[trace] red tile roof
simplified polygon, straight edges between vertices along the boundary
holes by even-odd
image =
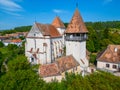
[[[65,32],[66,33],[88,33],[88,31],[85,25],[79,12],[77,8],[73,16],[71,21],[68,26]]]
[[[58,59],[56,60],[58,61],[56,61],[61,72],[63,72],[70,69],[75,67],[79,65],[79,64],[72,55],[68,56],[62,57]]]
[[[0,36],[0,39],[6,39],[10,37],[7,36]]]
[[[64,24],[63,23],[58,16],[57,16],[52,23],[53,26],[57,28],[65,28]]]
[[[51,76],[55,76],[59,75],[63,72],[73,68],[79,65],[79,63],[74,59],[72,55],[68,56],[62,57],[58,59],[56,59],[58,60],[54,62],[54,63],[42,65],[40,67],[40,76],[45,77]]]
[[[43,77],[51,76],[55,76],[60,74],[58,67],[56,63],[51,63],[53,64],[49,64],[41,65],[40,68],[40,76]]]
[[[107,62],[116,63],[120,63],[120,45],[109,45],[106,49],[98,54],[97,59],[99,61]]]
[[[61,37],[60,33],[58,32],[56,28],[52,25],[46,24],[35,23],[38,28],[43,35],[46,36],[57,37]]]
[[[4,36],[15,37],[19,36],[19,34],[17,33],[13,33],[11,34],[7,34]]]
[[[22,42],[22,40],[20,39],[14,39],[10,41],[16,43]]]

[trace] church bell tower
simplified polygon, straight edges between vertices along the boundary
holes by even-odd
[[[88,37],[88,35],[87,37],[88,31],[85,25],[79,12],[78,8],[77,8],[73,16],[71,21],[68,26],[65,32],[66,36],[65,35],[66,45],[66,55],[73,55],[73,56],[80,64],[80,66],[84,66],[88,67],[89,63],[86,57],[86,41]]]

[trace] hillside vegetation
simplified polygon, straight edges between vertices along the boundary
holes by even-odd
[[[19,27],[15,27],[14,29],[6,30],[2,30],[0,31],[1,35],[9,34],[19,32],[26,32],[30,30],[32,26],[23,26]]]
[[[64,79],[60,82],[57,82],[55,79],[53,82],[49,83],[47,83],[41,79],[37,73],[36,68],[37,70],[38,66],[31,66],[27,59],[24,55],[24,49],[22,48],[20,48],[15,45],[9,45],[9,46],[1,48],[0,49],[1,53],[0,57],[0,61],[2,58],[3,62],[5,59],[5,62],[8,68],[4,67],[6,66],[1,64],[0,79],[0,90],[119,90],[120,88],[120,77],[115,76],[109,73],[103,72],[96,72],[90,75],[83,77],[80,74],[76,75],[71,73],[71,74],[66,73],[66,79]]]

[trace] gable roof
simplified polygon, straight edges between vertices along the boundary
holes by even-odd
[[[106,49],[98,54],[97,59],[99,61],[107,62],[114,63],[120,63],[120,45],[109,45]]]
[[[58,61],[56,61],[61,72],[63,72],[70,69],[75,67],[79,65],[79,64],[72,55],[68,56],[62,57],[58,59],[56,60]]]
[[[73,16],[71,21],[68,26],[65,32],[66,33],[88,33],[88,31],[85,25],[79,12],[77,8]]]
[[[57,15],[56,18],[53,20],[52,25],[57,28],[65,28],[65,27],[63,23]]]
[[[20,39],[14,39],[10,41],[14,43],[19,43],[23,41]]]
[[[60,34],[54,26],[49,24],[45,24],[35,23],[35,24],[40,31],[44,36],[57,37],[61,37],[61,35]]]
[[[23,41],[20,39],[16,39],[10,40],[12,39],[8,39],[3,41],[5,43],[21,43]]]
[[[60,74],[58,67],[56,63],[51,63],[53,64],[49,64],[41,65],[40,68],[40,76],[43,77],[51,76],[55,76]]]
[[[65,56],[58,59],[56,59],[58,60],[54,62],[54,63],[42,65],[40,67],[40,76],[45,77],[51,76],[55,76],[59,75],[63,72],[73,68],[79,65],[79,63],[74,59],[72,55],[68,56]]]
[[[0,36],[0,39],[4,39],[2,40],[9,38],[8,36]]]

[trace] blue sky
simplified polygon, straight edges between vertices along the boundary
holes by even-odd
[[[63,22],[70,22],[71,19],[74,12],[76,8],[76,2],[78,2],[78,7],[81,14],[85,22],[86,21],[93,21],[91,22],[98,21],[107,21],[120,20],[120,0],[0,0],[0,30],[5,29],[9,29],[13,28],[17,26],[22,26],[31,25],[36,21],[42,23],[51,23],[57,14],[60,17]]]

